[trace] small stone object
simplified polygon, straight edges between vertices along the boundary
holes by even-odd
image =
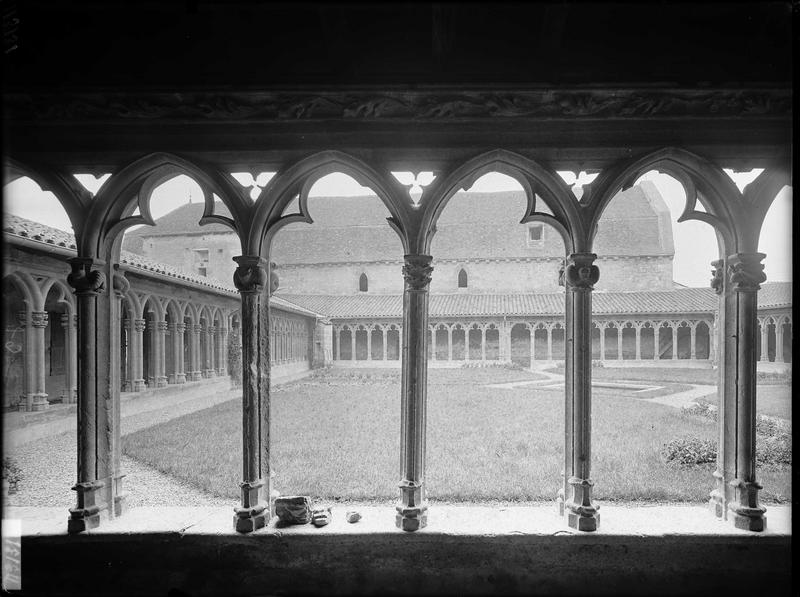
[[[331,507],[326,508],[321,508],[313,510],[312,515],[312,523],[317,527],[321,527],[329,524],[331,517]]]
[[[358,522],[361,518],[361,514],[359,512],[355,511],[348,511],[346,514],[346,518],[347,522],[352,523]]]
[[[276,515],[281,522],[285,524],[306,524],[311,521],[311,514],[310,499],[306,496],[282,496],[276,498],[274,503]]]

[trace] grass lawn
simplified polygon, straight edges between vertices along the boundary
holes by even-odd
[[[428,390],[427,483],[429,499],[449,502],[553,500],[560,485],[563,456],[563,390],[545,390],[527,386],[510,389],[486,388],[486,384],[537,378],[529,371],[472,368],[468,369],[430,369]],[[332,371],[274,389],[272,397],[272,461],[275,488],[283,494],[305,494],[323,500],[395,501],[399,495],[400,397],[399,370]],[[662,463],[658,455],[662,445],[683,434],[715,439],[717,426],[701,418],[682,415],[678,409],[635,399],[617,390],[597,388],[593,394],[593,475],[598,500],[706,501],[713,484],[710,466],[683,468]],[[123,437],[124,453],[217,495],[238,497],[241,478],[241,404],[237,399]],[[791,499],[791,467],[775,470],[759,470],[763,501]]]
[[[758,384],[757,389],[757,412],[761,414],[791,420],[791,413],[792,409],[791,398],[791,385],[783,384]],[[719,401],[717,395],[713,395],[702,399],[703,402],[717,405]]]

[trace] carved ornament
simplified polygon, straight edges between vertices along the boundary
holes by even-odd
[[[257,293],[262,291],[267,282],[268,278],[267,272],[265,268],[266,262],[260,257],[245,256],[233,257],[238,266],[234,272],[234,284],[239,292],[253,292]]]
[[[133,322],[135,331],[140,333],[144,331],[146,327],[146,320],[144,319],[134,319]]]
[[[713,268],[712,273],[712,277],[710,285],[716,294],[722,294],[724,287],[724,260],[716,260],[711,262]]]
[[[761,262],[766,255],[762,253],[739,253],[729,258],[728,273],[730,282],[734,291],[741,292],[757,292],[760,288],[760,284],[766,280],[766,276],[763,271],[765,267]]]
[[[432,257],[427,255],[422,255],[415,254],[411,255],[405,255],[405,264],[402,270],[406,283],[412,290],[422,290],[427,288],[430,283],[433,269],[431,265]]]
[[[92,270],[93,259],[79,258],[67,259],[72,269],[71,273],[67,277],[67,281],[69,285],[75,289],[76,294],[95,294],[104,292],[106,280],[104,275],[100,270]]]
[[[739,89],[629,89],[610,90],[588,89],[518,89],[482,91],[445,90],[441,89],[402,91],[343,90],[313,93],[291,90],[268,92],[103,93],[41,94],[11,93],[6,96],[6,118],[12,121],[63,121],[118,120],[275,121],[324,119],[373,120],[401,119],[432,120],[483,118],[529,118],[544,119],[605,118],[622,119],[706,116],[743,118],[791,116],[792,89],[772,88],[743,90]]]
[[[593,286],[599,279],[599,268],[593,264],[596,258],[596,254],[590,253],[577,253],[569,256],[565,270],[565,279],[568,286],[577,289],[586,289],[591,290]]]
[[[120,272],[115,272],[113,276],[113,288],[118,297],[122,297],[129,291],[130,287],[130,283],[124,275]]]
[[[31,314],[31,326],[38,328],[43,328],[47,326],[49,318],[48,312],[40,312],[32,311]]]

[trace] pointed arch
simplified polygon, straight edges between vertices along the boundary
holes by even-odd
[[[149,204],[152,192],[157,186],[179,175],[185,175],[195,180],[204,192],[205,210],[199,224],[223,223],[238,233],[242,223],[247,221],[249,213],[248,202],[232,178],[217,171],[214,167],[173,154],[157,152],[139,158],[118,169],[100,189],[92,202],[85,231],[78,239],[79,254],[88,257],[106,259],[118,256],[121,234],[127,228],[133,225],[144,224],[153,225],[154,221],[150,215]],[[218,196],[231,213],[231,218],[214,214],[214,195]],[[140,210],[140,216],[130,216],[137,205]]]
[[[479,155],[458,166],[440,180],[436,179],[427,189],[430,199],[423,201],[425,211],[422,220],[422,233],[418,252],[428,255],[438,219],[452,196],[462,188],[469,188],[479,178],[491,172],[498,172],[515,179],[522,187],[529,203],[519,223],[539,221],[553,226],[562,235],[567,253],[574,252],[578,246],[576,239],[586,236],[578,204],[564,181],[556,173],[521,155],[502,149],[497,149]],[[543,199],[554,215],[536,210],[536,195]]]
[[[57,288],[60,294],[56,300],[64,303],[68,306],[70,313],[74,313],[75,307],[75,300],[70,287],[62,280],[55,278],[49,278],[42,282],[41,289],[43,300],[43,305],[46,303],[48,294],[53,288]]]
[[[28,273],[23,271],[13,271],[4,276],[3,281],[4,287],[9,284],[13,285],[20,293],[23,301],[27,306],[29,311],[42,311],[43,307],[44,301],[41,295],[41,291],[36,283]]]
[[[468,288],[468,275],[464,267],[461,267],[457,275],[457,288]]]
[[[369,281],[366,273],[362,272],[359,277],[359,280],[358,284],[360,292],[368,292]]]
[[[288,223],[295,222],[314,223],[307,209],[308,193],[317,181],[328,174],[339,172],[350,176],[360,184],[372,189],[390,212],[390,216],[387,220],[390,226],[399,236],[405,251],[409,253],[410,209],[402,199],[407,190],[389,175],[382,175],[362,160],[340,151],[330,150],[313,154],[290,165],[284,170],[278,172],[268,183],[255,207],[252,219],[247,229],[243,229],[243,250],[250,255],[265,255],[277,231]],[[282,215],[285,209],[299,195],[299,214]]]

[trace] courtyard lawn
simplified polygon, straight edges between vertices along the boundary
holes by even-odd
[[[792,399],[791,385],[787,384],[768,384],[760,383],[757,387],[757,410],[758,414],[781,418],[787,420],[791,420],[792,408],[791,397]],[[701,399],[704,402],[717,405],[719,400],[715,394]]]
[[[510,389],[487,388],[486,384],[537,378],[534,373],[496,368],[430,369],[428,390],[427,485],[430,500],[456,502],[553,500],[560,486],[563,463],[564,390],[544,390],[529,386]],[[324,500],[392,502],[397,499],[400,464],[400,371],[335,370],[274,389],[272,396],[272,462],[275,488],[283,494],[303,494]],[[597,500],[706,501],[713,484],[710,465],[683,467],[664,464],[658,455],[662,445],[679,436],[692,435],[708,439],[716,439],[716,426],[703,418],[683,415],[678,409],[635,399],[616,390],[596,389],[593,404],[593,474]],[[124,453],[216,495],[238,498],[241,478],[241,405],[238,399],[151,427],[123,437]],[[791,498],[791,467],[759,471],[763,500]]]

